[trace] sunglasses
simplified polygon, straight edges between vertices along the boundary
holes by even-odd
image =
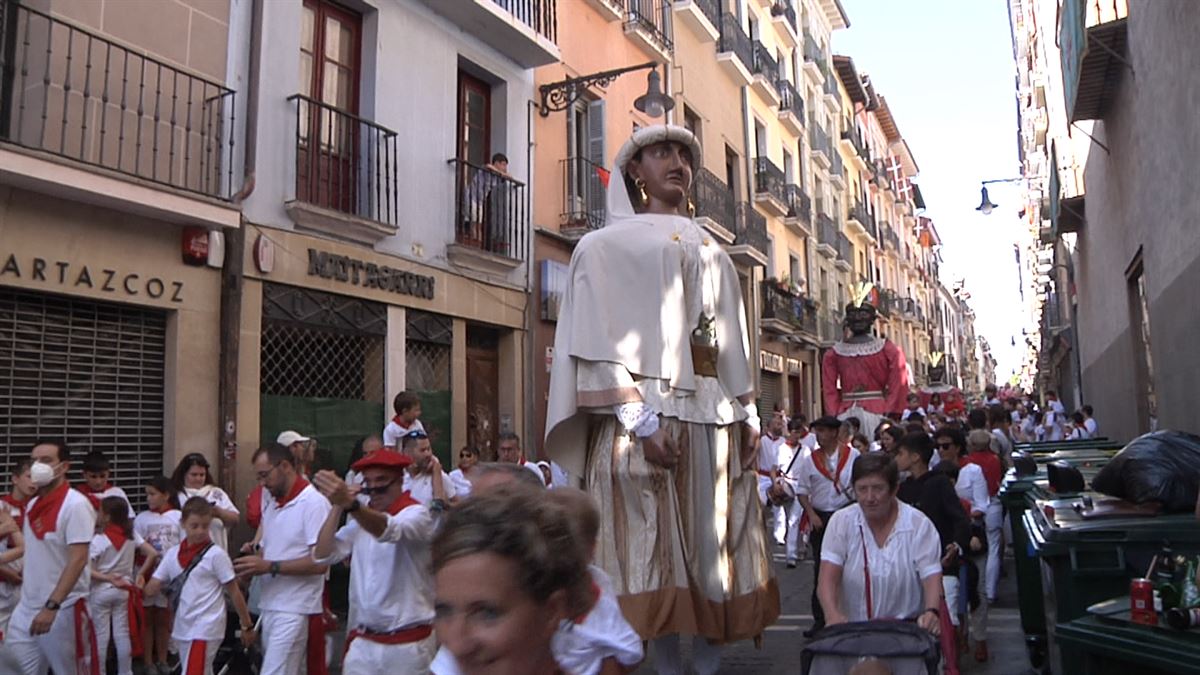
[[[460,452],[459,457],[462,458],[469,458],[474,456],[473,453],[467,452]]]
[[[953,443],[938,443],[937,446],[940,449],[949,449],[953,447]]]
[[[421,430],[414,430],[405,434],[403,438],[424,439],[429,437],[425,431]]]

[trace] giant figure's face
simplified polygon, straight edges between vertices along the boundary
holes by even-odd
[[[854,335],[864,335],[870,332],[876,318],[876,312],[874,307],[869,304],[865,303],[860,306],[855,306],[851,305],[846,307],[846,325]]]
[[[644,147],[630,163],[627,170],[631,178],[642,181],[649,202],[639,205],[650,212],[662,212],[673,211],[682,213],[689,197],[693,175],[693,159],[691,151],[686,145],[673,141],[665,141]],[[631,194],[631,199],[637,206],[641,194]]]

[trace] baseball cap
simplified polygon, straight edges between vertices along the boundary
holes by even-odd
[[[835,417],[830,415],[826,415],[817,419],[810,424],[810,428],[840,428],[842,424],[842,421]]]
[[[285,447],[288,447],[294,443],[304,441],[310,441],[311,437],[304,436],[297,432],[292,430],[288,430],[279,434],[276,442]]]
[[[391,450],[381,449],[369,453],[359,460],[353,463],[350,468],[355,471],[360,472],[365,469],[373,467],[384,468],[402,469],[410,465],[412,461],[408,455]]]

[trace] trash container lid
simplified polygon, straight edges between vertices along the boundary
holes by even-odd
[[[1175,514],[1151,516],[1137,516],[1103,519],[1085,520],[1073,506],[1081,500],[1079,495],[1053,499],[1035,499],[1025,518],[1037,528],[1032,537],[1046,544],[1092,544],[1103,546],[1125,543],[1143,543],[1159,546],[1165,541],[1185,545],[1200,545],[1200,527],[1193,514]],[[1090,491],[1085,493],[1095,499],[1109,499],[1106,495]]]

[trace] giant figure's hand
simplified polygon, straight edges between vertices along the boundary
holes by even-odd
[[[661,428],[649,436],[641,438],[642,447],[644,456],[647,461],[657,466],[668,469],[673,469],[679,459],[679,448],[673,439],[666,435]]]
[[[753,471],[756,467],[760,450],[760,442],[761,434],[750,426],[746,424],[742,424],[743,434],[741,451],[740,452],[741,466],[744,471]]]

